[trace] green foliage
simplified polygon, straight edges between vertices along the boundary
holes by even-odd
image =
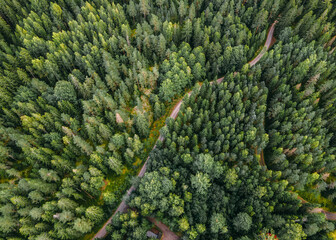
[[[220,232],[221,233],[226,233],[228,230],[226,223],[226,218],[222,215],[224,214],[216,213],[215,214],[211,216],[211,232],[216,233]]]
[[[150,132],[148,119],[143,114],[139,114],[141,115],[136,116],[135,122],[136,128],[137,128],[139,133],[141,137],[148,137],[149,133]]]
[[[201,172],[197,172],[196,175],[191,176],[191,185],[195,190],[197,193],[201,194],[205,194],[207,193],[207,189],[211,186],[210,180],[208,175]]]
[[[87,233],[91,231],[93,223],[92,225],[92,222],[90,220],[83,217],[81,218],[77,218],[74,222],[74,230],[78,231],[82,233]]]
[[[138,240],[147,239],[146,235],[147,229],[150,229],[152,225],[147,219],[141,216],[136,212],[132,211],[128,211],[127,213],[122,214],[118,214],[114,219],[111,225],[110,224],[108,230],[111,234],[109,238],[114,240],[117,239],[124,239],[125,235],[132,239]]]
[[[94,222],[101,222],[99,221],[103,220],[104,214],[103,210],[99,207],[95,206],[90,206],[90,207],[86,209],[85,214],[85,216],[89,219]]]
[[[305,191],[316,195],[315,199],[323,199],[332,208],[336,195],[334,190],[336,129],[335,86],[335,1],[241,1],[202,1],[142,0],[120,1],[92,0],[51,1],[41,0],[1,0],[0,8],[0,239],[80,239],[98,229],[114,210],[149,152],[158,134],[157,124],[163,125],[172,101],[197,84],[203,82],[203,86],[184,99],[177,120],[170,119],[162,130],[163,142],[158,142],[147,165],[147,173],[140,181],[136,192],[130,197],[129,205],[138,211],[120,215],[113,226],[112,239],[146,239],[146,231],[152,227],[144,216],[155,216],[188,239],[254,239],[263,231],[275,233],[282,239],[326,239],[326,233],[333,231],[333,223],[308,212],[288,191]],[[263,46],[269,26],[276,21],[275,43],[267,53]],[[250,68],[248,62],[256,53],[259,48],[266,54],[257,64]],[[210,85],[206,80],[212,81],[224,75],[223,83]],[[251,224],[247,217],[237,218],[241,212],[253,219]],[[258,163],[267,164],[267,169],[258,167]]]
[[[270,229],[268,233],[274,231],[280,239],[303,239],[310,238],[315,239],[333,230],[332,223],[329,227],[325,219],[316,219],[300,202],[290,191],[293,186],[285,170],[279,171],[271,163],[270,168],[275,170],[267,170],[259,165],[269,161],[268,157],[284,150],[270,149],[275,143],[273,124],[268,125],[273,115],[268,114],[271,110],[266,107],[273,96],[268,96],[267,81],[261,81],[262,74],[256,69],[245,69],[247,75],[235,74],[226,75],[221,85],[204,83],[199,90],[195,89],[189,98],[184,98],[180,113],[175,120],[168,121],[162,132],[165,139],[150,155],[151,160],[148,171],[139,183],[139,188],[129,201],[130,206],[139,210],[143,216],[155,216],[169,225],[171,231],[180,232],[192,239],[202,238],[221,239],[253,239],[263,236],[257,234],[266,229]],[[174,188],[165,188],[161,186],[153,190],[143,191],[143,186],[156,186],[158,182],[165,182],[163,179],[152,180],[152,175],[163,167],[170,170],[164,170],[164,175],[171,179]],[[317,173],[311,173],[311,176],[301,183],[306,186],[320,182]],[[172,196],[176,200],[181,199],[178,206],[170,205],[168,196]],[[306,151],[310,151],[319,146],[314,140]],[[205,228],[198,232],[196,226],[204,224]],[[305,166],[306,171],[310,168],[317,172],[318,167]],[[293,97],[297,102],[302,100]]]
[[[247,213],[241,212],[242,213],[238,213],[236,217],[233,220],[233,225],[236,231],[239,232],[247,232],[251,227],[252,223],[252,219]]]

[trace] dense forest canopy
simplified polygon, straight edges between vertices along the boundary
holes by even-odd
[[[117,213],[108,227],[108,239],[147,239],[146,233],[154,226],[152,218],[159,220],[182,239],[279,239],[283,240],[316,239],[332,239],[335,224],[322,213],[314,213],[313,209],[323,207],[325,211],[336,212],[336,147],[336,2],[332,0],[155,0],[54,0],[1,0],[0,8],[0,239],[18,240],[23,239],[89,239],[115,211],[131,184],[137,189],[126,199],[130,209],[124,213]],[[264,44],[272,23],[276,26],[270,49],[265,49]],[[183,103],[176,119],[168,118],[170,111],[181,98]],[[149,155],[147,171],[141,179],[134,178]],[[260,53],[265,55],[253,66],[247,64]],[[159,128],[162,137],[152,149],[159,135]],[[306,205],[299,196],[309,201]],[[214,81],[223,76],[221,83]]]

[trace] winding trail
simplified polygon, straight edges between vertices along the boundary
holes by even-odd
[[[272,42],[273,34],[274,34],[275,24],[279,21],[275,21],[272,25],[268,32],[267,39],[264,46],[262,50],[254,59],[249,62],[250,66],[251,67],[255,65],[255,64],[259,62],[259,61],[267,51],[269,48]]]
[[[249,62],[250,67],[254,66],[263,56],[271,46],[275,26],[277,22],[276,20],[271,26],[268,32],[267,38],[264,45],[263,49],[254,59]],[[106,228],[108,224],[110,224],[113,218],[117,212],[126,212],[127,206],[124,199],[113,214],[91,240],[97,239],[105,237],[107,233]],[[151,222],[153,222],[163,232],[163,236],[162,240],[174,240],[180,238],[176,234],[169,230],[169,228],[161,222],[158,221],[153,218],[149,218]],[[170,116],[171,118],[176,119],[183,101],[181,99],[175,106]],[[148,157],[137,177],[143,177],[147,169],[147,164],[150,157]],[[126,192],[128,197],[135,189],[134,185]],[[225,77],[223,77],[216,80],[217,83],[221,83]],[[157,141],[163,141],[164,137],[160,135]],[[190,97],[192,91],[187,93]],[[154,150],[156,147],[156,143],[153,148]],[[214,84],[211,81],[210,84]]]

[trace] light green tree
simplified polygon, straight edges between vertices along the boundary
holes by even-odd
[[[96,223],[101,221],[104,217],[104,213],[102,209],[100,207],[96,206],[90,206],[90,207],[86,209],[85,214],[86,217],[92,221]]]
[[[238,214],[233,220],[233,225],[236,231],[239,232],[243,231],[247,232],[251,227],[252,223],[252,219],[247,213],[243,212],[239,213]]]
[[[90,220],[84,217],[80,217],[82,218],[78,218],[74,221],[74,225],[73,227],[75,230],[80,232],[84,234],[90,232],[92,230],[93,224]]]
[[[191,184],[193,188],[194,188],[197,193],[202,194],[206,194],[208,190],[208,189],[211,185],[210,180],[207,174],[205,174],[201,172],[197,172],[196,175],[192,175],[191,178]]]

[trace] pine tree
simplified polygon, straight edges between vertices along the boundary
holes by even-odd
[[[127,6],[128,14],[133,18],[133,22],[134,20],[137,15],[136,6],[134,2],[134,1],[131,0],[129,3],[128,8]]]
[[[89,219],[82,217],[81,218],[77,218],[74,222],[74,227],[73,225],[74,230],[78,231],[84,234],[90,232],[92,229],[93,224]]]
[[[122,172],[122,163],[117,158],[113,157],[109,157],[107,163],[111,170],[115,171],[117,174],[121,174]]]
[[[95,206],[90,206],[92,207],[87,208],[85,212],[85,216],[89,219],[94,222],[99,222],[103,219],[104,215],[104,214],[103,210],[99,207]]]
[[[182,31],[183,33],[184,39],[188,42],[190,41],[192,34],[192,23],[190,19],[187,19],[184,24],[183,27]]]
[[[141,12],[144,16],[145,19],[146,17],[150,12],[150,8],[148,0],[140,0],[139,6],[140,4],[140,10]]]
[[[135,120],[135,124],[139,133],[141,137],[147,137],[149,134],[149,123],[147,119],[144,114],[140,114],[138,115],[137,115]]]

